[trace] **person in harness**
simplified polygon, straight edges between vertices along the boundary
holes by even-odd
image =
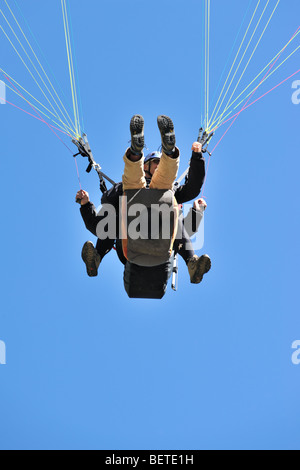
[[[180,154],[176,142],[173,122],[168,116],[158,116],[158,126],[161,134],[162,152],[152,152],[144,158],[143,152],[144,146],[144,121],[141,115],[135,115],[130,122],[131,146],[126,152],[124,157],[125,167],[122,182],[115,185],[103,195],[101,202],[104,205],[111,204],[118,213],[120,199],[126,191],[135,190],[139,191],[147,188],[159,190],[173,190],[176,202],[180,204],[191,201],[199,195],[205,176],[205,161],[201,152],[203,146],[198,142],[193,143],[189,173],[184,184],[178,187],[174,186],[178,171]],[[182,256],[187,265],[192,283],[200,283],[203,277],[211,268],[210,258],[206,255],[199,257],[195,255],[188,233],[184,229],[184,224],[179,217],[180,235],[174,242],[174,250]],[[117,251],[121,261],[126,264],[126,260],[117,236],[115,241],[115,238],[98,239],[96,249],[92,242],[85,243],[82,252],[82,258],[86,265],[88,275],[92,277],[97,276],[99,266],[104,257],[114,246],[116,241]],[[81,214],[88,230],[97,236],[97,226],[103,216],[97,214],[95,207],[90,201],[87,191],[79,191],[75,197],[81,200]],[[194,204],[193,215],[201,219],[206,206],[204,200],[199,200]],[[119,236],[119,226],[117,231]]]

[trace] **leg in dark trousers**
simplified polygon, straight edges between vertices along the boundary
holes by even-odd
[[[113,249],[115,242],[115,240],[107,238],[108,239],[102,240],[99,239],[97,240],[96,249],[101,258],[101,260]]]
[[[189,235],[184,225],[182,215],[179,219],[179,223],[177,237],[175,241],[174,246],[175,253],[177,253],[183,258],[186,263],[189,272],[190,278],[192,284],[197,284],[201,283],[204,275],[210,271],[211,267],[211,261],[208,255],[202,255],[200,258],[196,255]],[[196,230],[199,226],[195,226]]]
[[[183,218],[181,215],[179,218],[177,237],[174,243],[174,247],[175,253],[177,253],[183,258],[186,263],[187,265],[189,261],[195,254],[193,247],[193,245],[183,223]]]

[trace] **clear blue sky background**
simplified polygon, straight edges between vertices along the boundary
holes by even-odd
[[[212,257],[213,268],[200,286],[191,285],[185,265],[180,261],[179,292],[169,291],[162,301],[129,300],[122,285],[123,268],[113,252],[104,260],[98,279],[88,279],[80,254],[84,241],[95,238],[87,233],[74,200],[78,185],[73,157],[47,127],[8,105],[0,107],[1,135],[1,294],[0,339],[6,343],[7,364],[0,366],[0,449],[300,449],[299,412],[300,367],[291,364],[292,342],[300,338],[299,301],[299,129],[300,107],[292,104],[292,84],[299,74],[241,115],[214,154],[209,169],[206,193],[208,208],[205,221],[205,252]],[[174,120],[178,145],[182,154],[181,172],[188,166],[191,145],[200,128],[203,97],[201,88],[202,4],[199,0],[131,0],[123,1],[70,0],[85,126],[96,159],[113,179],[120,180],[123,166],[122,156],[130,138],[128,121],[135,112],[144,115],[147,147],[156,149],[161,142],[155,119],[159,114],[169,114]],[[60,1],[26,0],[19,3],[66,96],[60,94],[68,107],[71,103]],[[211,95],[215,89],[249,2],[212,0],[211,21]],[[280,5],[244,78],[247,85],[287,42],[299,26],[300,8],[299,0],[283,0]],[[36,96],[40,95],[27,71],[1,33],[1,67]],[[254,96],[259,96],[299,69],[299,51]],[[83,188],[87,189],[97,206],[100,199],[97,175],[85,173],[86,160],[78,161]],[[7,99],[31,112],[30,108],[8,90]]]

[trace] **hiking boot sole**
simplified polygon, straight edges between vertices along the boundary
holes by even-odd
[[[204,275],[210,271],[212,264],[210,259],[208,255],[204,255],[199,258],[199,259],[197,263],[197,268],[191,279],[191,283],[194,284],[198,284],[202,282],[203,278]]]
[[[83,247],[82,252],[82,258],[84,262],[86,265],[87,273],[89,277],[97,277],[98,273],[98,267],[96,263],[96,250],[92,242],[86,242]]]
[[[158,126],[161,134],[162,144],[163,149],[165,153],[170,154],[172,153],[176,145],[176,140],[173,121],[167,116],[162,115],[157,118],[157,120]]]
[[[135,115],[131,120],[130,124],[131,142],[131,149],[134,153],[138,154],[142,153],[145,145],[144,134],[144,120],[142,116],[140,115]]]

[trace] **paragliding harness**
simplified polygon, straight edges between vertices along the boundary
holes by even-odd
[[[172,190],[144,189],[137,190],[126,190],[123,198],[122,213],[122,241],[123,253],[127,260],[124,275],[124,284],[126,292],[130,298],[162,299],[166,292],[169,279],[172,272],[172,265],[173,245],[177,234],[179,210]],[[139,211],[139,235],[137,239],[135,234],[131,235],[130,225],[135,223],[136,211]]]

